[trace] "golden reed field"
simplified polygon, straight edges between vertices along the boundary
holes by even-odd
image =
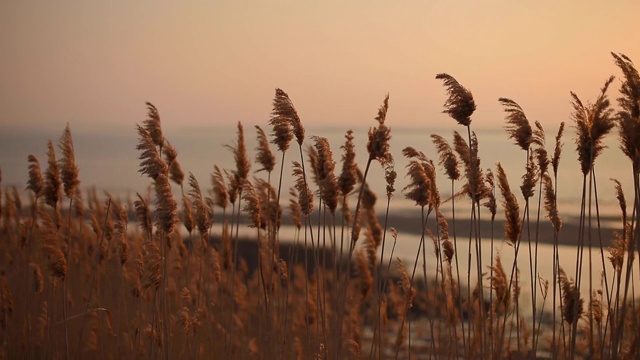
[[[640,358],[640,302],[634,291],[640,276],[640,262],[635,260],[640,232],[640,77],[631,60],[622,54],[611,53],[621,74],[606,79],[596,98],[587,102],[571,92],[573,139],[568,139],[578,156],[581,172],[573,175],[583,195],[575,230],[564,234],[558,206],[557,173],[563,162],[576,160],[563,158],[564,122],[548,134],[538,122],[530,122],[517,101],[502,97],[506,134],[525,155],[520,170],[482,164],[478,150],[482,143],[471,127],[476,106],[472,93],[448,73],[435,76],[444,86],[444,112],[452,118],[453,140],[432,134],[437,153],[427,154],[409,146],[401,150],[409,165],[397,170],[388,143],[393,134],[387,122],[389,95],[385,97],[370,128],[366,149],[355,149],[353,131],[347,131],[340,149],[331,149],[326,138],[308,135],[289,95],[277,88],[267,132],[256,126],[258,146],[250,156],[245,143],[245,128],[238,122],[236,138],[227,146],[236,161],[233,170],[215,167],[209,180],[183,173],[170,134],[163,133],[158,108],[147,102],[147,119],[137,126],[138,144],[130,157],[139,159],[139,172],[148,177],[149,189],[131,198],[119,198],[98,190],[82,191],[70,126],[66,127],[56,145],[49,140],[46,160],[29,155],[27,188],[0,186],[0,358],[13,359],[376,359],[551,358],[636,359]],[[393,254],[402,237],[389,220],[389,207],[394,195],[414,201],[421,215],[409,220],[421,231],[419,244],[411,260]],[[628,165],[620,174],[633,179],[633,189],[623,189],[621,182],[597,178],[595,170],[605,135],[616,132]],[[597,187],[614,187],[620,209],[614,236],[601,230]],[[372,167],[382,167],[387,191],[376,195],[367,183]],[[552,257],[539,258],[540,227],[551,226]],[[570,236],[576,261],[560,261],[559,245]],[[279,230],[283,222],[295,228],[294,238],[284,239]],[[509,262],[494,249],[494,241],[508,244]],[[506,173],[523,174],[519,184],[509,184]],[[356,164],[356,152],[367,154],[366,163]],[[436,172],[442,172],[448,181],[436,185]],[[282,188],[282,178],[292,178],[293,188]],[[398,176],[405,178],[408,184],[395,189]],[[439,187],[455,195],[441,199]],[[551,268],[547,277],[539,276],[541,267]],[[481,223],[493,230],[481,233]]]

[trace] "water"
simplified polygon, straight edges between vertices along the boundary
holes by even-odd
[[[116,126],[109,130],[97,132],[87,130],[72,132],[82,188],[95,186],[114,195],[124,197],[132,195],[136,192],[144,193],[151,182],[148,178],[139,174],[139,153],[135,148],[138,140],[134,126],[122,129]],[[234,169],[232,153],[223,145],[236,143],[236,127],[220,127],[183,128],[165,131],[164,135],[178,149],[178,159],[185,173],[193,172],[203,189],[211,188],[210,177],[214,163],[224,169]],[[39,159],[43,172],[46,167],[46,143],[49,138],[56,143],[63,129],[53,132],[43,129],[16,130],[4,129],[0,135],[0,167],[2,171],[2,185],[24,189],[27,181],[27,156],[32,153]],[[464,134],[465,128],[452,126],[444,129],[415,128],[409,129],[392,128],[391,151],[394,157],[398,178],[395,186],[397,190],[391,203],[391,212],[406,213],[416,210],[415,204],[403,198],[401,190],[408,184],[404,174],[407,161],[400,153],[405,146],[412,146],[437,162],[438,158],[429,135],[435,132],[451,141],[454,129]],[[612,184],[608,178],[619,178],[630,199],[633,193],[630,163],[618,148],[616,136],[610,135],[605,142],[608,147],[596,161],[600,213],[614,223],[620,213]],[[512,190],[522,202],[519,192],[520,178],[524,172],[525,153],[510,141],[502,129],[477,130],[482,168],[495,168],[494,164],[500,162],[508,175]],[[572,129],[568,127],[564,137],[564,144],[558,178],[559,197],[558,202],[559,212],[565,221],[574,221],[579,214],[581,197],[582,178],[575,150]],[[341,146],[344,142],[345,129],[329,128],[307,128],[307,135],[325,136],[330,142],[336,162],[336,172],[340,171]],[[404,259],[408,269],[412,268],[420,236],[400,233],[395,255]],[[382,213],[386,204],[384,174],[379,164],[374,163],[367,179],[372,189],[379,194],[378,212]],[[540,263],[538,276],[551,281],[552,245],[542,244],[538,247]],[[501,229],[496,229],[495,253],[501,255],[506,272],[510,272],[514,251],[501,239]],[[296,143],[292,142],[291,149],[286,153],[283,186],[285,196],[292,184],[290,162],[301,158]],[[362,169],[367,159],[366,149],[367,129],[354,129],[357,161]],[[519,254],[523,295],[529,293],[530,277],[528,262],[528,250],[524,243]],[[569,264],[564,269],[570,277],[575,277],[575,248],[560,246],[561,264]],[[461,261],[461,277],[466,279],[466,260],[468,241],[459,238],[458,251]],[[443,200],[451,196],[450,183],[438,166],[438,183]],[[593,250],[594,282],[599,289],[602,267],[599,250]],[[254,127],[245,127],[245,136],[249,153],[253,160],[256,143]],[[483,240],[483,270],[490,263],[489,240]],[[547,151],[552,155],[556,128],[547,130]],[[435,259],[432,255],[427,263],[427,274],[435,274]],[[283,239],[293,239],[293,229],[285,226],[281,232]],[[465,214],[464,204],[468,200],[462,200],[456,203],[461,214]],[[583,294],[588,291],[588,276],[581,283]],[[427,240],[427,253],[432,254],[433,245]],[[450,204],[443,204],[443,211],[449,215]],[[272,182],[277,184],[278,176],[277,170],[272,176]],[[608,260],[605,266],[610,277],[612,272]],[[253,236],[255,230],[246,228],[246,234]],[[277,152],[278,166],[278,170],[282,154]],[[180,194],[180,189],[174,185],[174,194]],[[475,252],[471,264],[475,271]],[[287,204],[286,195],[280,203]],[[264,173],[253,174],[266,177]],[[418,270],[423,265],[420,259]],[[499,206],[499,217],[503,212]],[[458,181],[456,191],[461,187]]]
[[[139,174],[138,152],[135,148],[137,143],[137,134],[134,127],[115,126],[109,130],[96,132],[87,129],[77,132],[72,131],[77,163],[80,169],[81,185],[85,188],[92,185],[116,195],[123,196],[145,191],[150,182],[148,178]],[[237,139],[235,126],[223,127],[177,128],[164,134],[178,151],[178,159],[185,173],[193,172],[203,188],[210,188],[210,175],[215,164],[224,169],[234,169],[233,155],[223,145],[233,145]],[[0,167],[3,173],[2,185],[13,185],[23,190],[27,180],[27,156],[32,153],[38,158],[44,171],[46,167],[46,143],[50,138],[56,145],[62,130],[57,132],[44,129],[17,130],[5,129],[0,134]],[[415,207],[410,201],[404,199],[401,191],[408,183],[405,173],[406,160],[401,152],[404,147],[412,146],[437,162],[438,158],[429,135],[435,132],[451,141],[454,129],[465,135],[464,127],[453,126],[441,129],[417,128],[392,128],[391,150],[398,175],[395,194],[391,207],[396,212]],[[632,191],[631,164],[618,148],[616,136],[612,134],[605,140],[608,147],[596,161],[597,183],[601,215],[619,216],[619,210],[610,178],[617,178],[631,197]],[[481,167],[495,169],[495,163],[500,162],[507,173],[513,192],[519,195],[520,178],[524,172],[526,153],[511,142],[503,129],[482,129],[477,131]],[[558,209],[565,220],[578,216],[581,193],[582,178],[575,150],[572,129],[567,127],[558,176]],[[344,142],[345,129],[331,128],[307,128],[307,137],[314,135],[326,137],[330,142],[336,162],[336,172],[340,171],[341,146]],[[380,165],[374,162],[367,180],[382,199],[385,193],[384,173]],[[367,129],[354,129],[357,159],[360,168],[364,168],[367,157],[366,151]],[[295,141],[286,155],[283,186],[286,191],[292,184],[290,162],[301,159]],[[450,182],[438,166],[438,185],[443,199],[450,197]],[[255,128],[247,126],[245,132],[247,148],[253,161],[256,145]],[[554,138],[557,128],[547,130],[547,146],[549,154],[553,154]],[[271,182],[277,182],[279,174],[275,170]],[[281,154],[277,153],[277,171],[281,160]],[[254,175],[267,177],[265,173],[258,173]],[[457,182],[456,191],[460,188],[461,182]],[[313,143],[310,139],[303,147]],[[173,188],[179,193],[178,187]]]

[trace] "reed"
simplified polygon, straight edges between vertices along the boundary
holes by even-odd
[[[499,98],[505,112],[505,133],[526,155],[518,192],[506,177],[519,169],[482,169],[478,136],[470,129],[476,106],[471,92],[450,75],[439,74],[447,95],[443,111],[466,129],[467,134],[454,132],[452,139],[430,134],[436,152],[428,153],[405,145],[395,150],[388,122],[389,97],[385,97],[363,145],[362,171],[358,170],[356,132],[346,131],[339,153],[328,138],[307,134],[288,94],[277,88],[267,130],[256,126],[256,147],[248,150],[241,122],[229,147],[235,162],[229,169],[214,164],[207,189],[201,187],[193,169],[181,169],[177,150],[163,132],[157,107],[147,102],[147,118],[135,128],[140,173],[149,178],[149,187],[126,200],[95,188],[81,189],[76,162],[83,154],[74,150],[70,127],[66,126],[57,147],[49,141],[43,169],[35,155],[27,156],[25,193],[11,183],[0,188],[0,358],[198,358],[213,355],[231,359],[264,358],[530,358],[547,355],[551,358],[636,358],[638,353],[638,310],[634,286],[640,201],[638,130],[640,81],[632,61],[617,52],[612,58],[622,73],[618,102],[612,105],[607,97],[609,78],[592,104],[572,95],[572,119],[576,128],[576,152],[583,180],[575,265],[561,258],[559,248],[574,224],[564,224],[557,201],[564,196],[558,184],[564,125],[560,124],[553,149],[546,147],[546,134],[540,123],[528,119],[522,106],[512,99]],[[634,183],[633,200],[621,180],[612,183],[620,215],[617,233],[607,245],[609,224],[601,223],[596,167],[597,156],[606,151],[604,139],[617,125],[622,152],[630,159]],[[410,224],[420,236],[413,244],[395,230],[392,202],[397,186],[415,206]],[[614,269],[593,280],[598,261],[583,256],[592,247],[601,248],[601,263]],[[538,258],[538,248],[546,233],[553,242],[552,259]],[[502,238],[513,250],[514,261],[495,249]],[[395,151],[404,156],[406,176],[396,174]],[[397,261],[396,242],[404,242],[403,250],[415,247],[407,257]],[[285,161],[292,140],[297,144],[300,159]],[[539,277],[543,266],[553,266],[550,280]],[[282,226],[291,226],[292,239],[283,238]],[[468,239],[459,236],[463,223],[467,223]],[[521,245],[528,245],[528,260],[522,258]],[[460,203],[470,210],[461,221]],[[294,187],[281,192],[289,177]],[[280,168],[278,184],[270,176]],[[504,233],[493,228],[502,222]]]

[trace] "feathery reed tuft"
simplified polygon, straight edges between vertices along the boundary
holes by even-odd
[[[293,163],[293,175],[295,179],[295,188],[298,194],[298,203],[301,209],[301,213],[306,216],[310,215],[313,210],[313,194],[308,187],[304,179],[304,175],[301,164],[295,161]]]
[[[495,180],[493,172],[489,169],[487,169],[485,178],[487,185],[487,201],[483,204],[490,212],[492,221],[494,220],[497,212],[497,205],[495,195]]]
[[[497,254],[494,265],[489,267],[489,268],[493,270],[490,279],[491,288],[494,290],[496,296],[494,301],[493,308],[496,313],[503,313],[508,310],[511,300],[511,296],[509,290],[509,281],[501,261],[501,257]]]
[[[261,228],[262,220],[261,206],[260,202],[260,198],[257,194],[254,187],[250,182],[246,182],[243,187],[242,197],[245,201],[245,205],[243,210],[249,217],[251,221],[251,227],[257,228]]]
[[[152,234],[152,223],[151,212],[148,205],[148,201],[143,198],[139,193],[136,193],[138,199],[134,201],[135,213],[140,226],[143,231],[147,234]]]
[[[292,222],[297,229],[300,230],[302,226],[302,210],[300,205],[298,202],[298,193],[294,187],[291,187],[289,192],[290,198],[289,203],[289,207],[291,219]]]
[[[617,231],[614,233],[614,237],[612,246],[608,248],[609,254],[608,258],[610,261],[617,274],[621,274],[623,268],[624,260],[624,253],[630,250],[630,243],[632,239],[631,223],[627,223],[624,235]]]
[[[236,166],[236,170],[234,174],[238,183],[238,186],[242,186],[243,182],[247,181],[251,166],[246,150],[243,127],[239,121],[237,127],[237,141],[235,146],[225,145],[233,153]]]
[[[392,195],[395,191],[395,187],[394,187],[397,176],[394,165],[393,161],[391,161],[391,162],[385,165],[385,177],[387,197],[390,199]]]
[[[389,95],[387,94],[383,102],[383,105],[379,108],[377,117],[375,118],[380,125],[369,129],[368,136],[367,150],[369,154],[369,159],[378,161],[383,165],[384,165],[391,161],[391,157],[389,145],[389,141],[391,137],[389,128],[385,124],[388,107]]]
[[[274,127],[273,132],[274,140],[271,141],[276,145],[280,151],[286,151],[292,138],[292,131],[295,136],[298,143],[301,147],[304,140],[305,131],[300,119],[294,106],[287,93],[277,87],[274,100],[273,101],[273,108],[269,123]]]
[[[314,136],[313,138],[315,142],[315,147],[317,155],[317,160],[315,164],[315,171],[320,189],[320,197],[329,210],[331,214],[334,214],[337,206],[338,194],[338,184],[334,172],[335,164],[332,158],[332,152],[328,140],[323,137]]]
[[[436,134],[432,134],[431,137],[433,142],[436,146],[437,151],[439,155],[439,165],[441,165],[445,171],[447,175],[450,180],[458,180],[460,175],[459,166],[459,161],[448,142],[441,136]]]
[[[416,205],[424,207],[430,204],[431,200],[431,196],[430,192],[431,188],[430,181],[424,166],[425,162],[420,161],[412,158],[407,166],[408,170],[407,174],[411,179],[410,183],[403,188],[403,192],[405,192],[405,198],[414,201]]]
[[[578,152],[578,159],[581,165],[582,174],[586,175],[592,168],[595,160],[605,147],[602,143],[603,137],[614,127],[613,116],[613,109],[610,108],[610,102],[607,97],[606,92],[614,78],[612,75],[604,84],[598,97],[595,103],[584,105],[575,93],[571,92],[573,111],[572,116],[577,128],[576,148]]]
[[[619,125],[620,145],[624,153],[637,165],[640,159],[640,76],[632,61],[628,57],[623,54],[617,54],[611,53],[616,64],[622,71],[624,75],[624,80],[619,91],[621,95],[617,100],[620,110],[615,114]]]
[[[522,181],[521,190],[524,198],[528,199],[534,195],[534,189],[537,182],[538,174],[538,170],[536,166],[536,162],[534,162],[533,153],[531,153],[528,161],[526,165],[526,169],[525,173],[522,177]]]
[[[508,98],[499,98],[499,102],[504,106],[504,110],[506,113],[506,122],[505,128],[510,138],[514,140],[516,145],[526,151],[530,148],[532,140],[533,131],[529,121],[520,105]]]
[[[338,186],[341,193],[345,196],[349,194],[354,188],[356,181],[355,147],[353,142],[354,138],[352,130],[349,130],[345,136],[345,144],[341,147],[344,151],[342,158],[342,171],[338,180]]]
[[[59,148],[62,153],[62,157],[60,161],[61,167],[61,176],[65,193],[71,200],[75,195],[75,190],[79,184],[78,174],[79,170],[75,163],[74,148],[70,128],[68,123],[59,142]]]
[[[114,231],[113,236],[118,248],[118,254],[121,265],[124,265],[127,261],[129,257],[129,246],[127,238],[127,233],[128,215],[127,211],[116,202],[114,202],[114,208],[113,213],[115,218]]]
[[[436,74],[436,79],[443,80],[444,85],[447,89],[448,98],[444,105],[445,109],[443,112],[449,115],[460,124],[465,126],[469,126],[471,122],[471,116],[476,109],[476,106],[471,92],[460,84],[454,77],[445,73]]]
[[[194,175],[190,171],[189,175],[188,180],[190,188],[189,193],[195,213],[195,222],[201,235],[205,237],[211,225],[211,221],[207,205],[206,205],[198,182]]]
[[[169,177],[171,181],[182,187],[184,180],[184,173],[177,159],[177,151],[170,142],[166,140],[162,149],[164,154],[166,163],[169,169]]]
[[[256,172],[262,171],[266,171],[269,173],[274,169],[276,160],[269,146],[269,142],[266,135],[264,131],[260,126],[256,125],[257,137],[258,145],[256,149],[256,156],[255,161],[262,166],[260,169],[256,170]]]
[[[161,174],[168,174],[168,167],[162,159],[151,134],[146,129],[139,125],[136,124],[139,138],[139,142],[136,149],[142,152],[138,158],[141,160],[139,172],[150,177],[153,181]]]
[[[556,231],[560,230],[562,226],[562,222],[559,215],[556,204],[556,196],[551,178],[548,174],[544,174],[542,180],[543,178],[544,190],[544,207],[547,212],[547,216],[551,222]]]
[[[576,323],[583,312],[583,299],[579,297],[579,290],[576,286],[573,280],[568,278],[562,267],[559,267],[559,281],[562,287],[563,305],[562,314],[564,321],[570,324]]]
[[[175,226],[179,219],[177,212],[177,204],[173,197],[170,184],[168,179],[163,172],[156,177],[154,184],[155,184],[156,198],[156,207],[155,211],[156,217],[156,224],[159,229],[162,229],[167,236],[174,230]]]
[[[186,229],[189,234],[193,231],[194,223],[193,210],[190,202],[187,197],[183,197],[182,199],[183,203],[182,216],[182,222]]]
[[[58,164],[56,160],[54,147],[52,142],[49,140],[47,153],[48,161],[48,166],[45,174],[44,191],[45,200],[46,204],[54,208],[56,208],[62,194],[60,175]]]
[[[616,199],[618,200],[619,206],[621,210],[623,221],[623,223],[626,223],[627,215],[627,205],[624,193],[622,187],[621,183],[616,179],[609,179],[614,182],[614,186],[616,195]]]
[[[555,140],[555,144],[554,153],[551,161],[554,174],[557,174],[559,165],[559,162],[563,145],[561,141],[564,130],[565,123],[561,121]]]
[[[162,260],[159,246],[157,241],[146,241],[144,244],[144,267],[143,288],[146,289],[152,287],[156,292],[159,289],[163,279],[162,271],[161,270]]]
[[[362,303],[366,299],[373,285],[373,279],[365,253],[362,249],[358,249],[355,254],[356,256],[355,267],[357,275],[359,280],[358,284]]]
[[[505,173],[500,163],[497,163],[497,171],[498,185],[503,197],[503,202],[502,202],[505,212],[505,233],[512,246],[515,246],[518,242],[521,229],[521,220],[519,216],[519,206],[516,198],[511,190]]]
[[[56,225],[47,212],[41,211],[39,215],[43,223],[42,234],[43,238],[42,247],[42,252],[52,276],[64,280],[67,274],[67,260],[61,245],[63,241],[61,238]]]
[[[164,139],[161,127],[160,117],[157,109],[151,102],[146,102],[147,110],[147,119],[143,121],[144,128],[149,134],[155,146],[162,147],[164,143]]]
[[[29,168],[29,177],[26,189],[32,191],[36,197],[42,196],[44,192],[44,180],[43,180],[39,163],[37,159],[34,155],[30,154],[28,156]]]
[[[215,204],[220,207],[224,209],[228,206],[229,200],[229,193],[227,190],[225,183],[224,178],[220,169],[217,165],[214,165],[214,171],[211,177],[212,186],[215,199]]]

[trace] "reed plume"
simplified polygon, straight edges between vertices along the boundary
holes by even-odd
[[[569,324],[573,324],[578,321],[583,312],[583,299],[579,295],[579,290],[576,286],[573,280],[568,278],[562,267],[559,267],[559,280],[562,290],[563,304],[562,315],[565,322]]]
[[[234,160],[236,165],[236,169],[234,173],[239,186],[242,186],[245,181],[247,181],[251,166],[247,153],[246,148],[242,123],[238,122],[237,127],[237,141],[234,146],[226,145],[227,148],[232,151],[234,156]]]
[[[34,195],[38,198],[43,195],[45,185],[43,180],[39,163],[37,159],[34,155],[30,154],[28,156],[29,168],[29,176],[26,189],[32,191]]]
[[[143,288],[147,289],[151,287],[156,292],[160,289],[163,279],[161,268],[162,268],[162,259],[159,246],[157,241],[146,241],[144,244],[144,267]]]
[[[163,133],[162,133],[160,117],[157,108],[151,103],[146,101],[147,111],[147,119],[143,121],[144,128],[149,134],[155,146],[162,148],[164,141]]]
[[[640,76],[633,63],[630,58],[621,53],[617,54],[611,53],[616,64],[622,71],[624,76],[624,80],[619,90],[620,96],[617,100],[620,109],[616,114],[617,121],[619,125],[620,145],[625,155],[629,157],[637,167],[640,157],[640,119]]]
[[[254,186],[256,189],[256,193],[260,200],[262,216],[262,222],[260,228],[265,229],[268,227],[267,223],[271,224],[277,228],[279,228],[281,224],[281,220],[282,210],[278,204],[276,191],[270,183],[262,179],[256,178]]]
[[[555,139],[555,144],[554,153],[551,162],[554,173],[555,174],[557,174],[559,165],[559,162],[563,145],[561,141],[564,130],[565,123],[561,122],[558,132]]]
[[[139,172],[150,177],[153,181],[161,174],[168,174],[168,168],[166,164],[162,159],[159,153],[151,133],[141,126],[136,124],[137,127],[139,142],[136,148],[137,150],[142,151],[138,159],[141,160]]]
[[[214,165],[214,171],[211,176],[211,180],[213,188],[214,196],[216,205],[224,209],[228,206],[229,200],[229,193],[225,184],[224,178],[220,169],[217,165]]]
[[[148,205],[148,201],[144,198],[138,193],[136,193],[138,199],[134,203],[135,211],[136,215],[139,225],[144,232],[146,234],[150,235],[153,230],[152,222],[151,213],[150,209]]]
[[[262,214],[261,209],[260,198],[256,192],[255,188],[250,182],[246,182],[243,188],[243,199],[245,203],[243,210],[249,217],[250,221],[250,226],[256,228],[261,228],[262,220]]]
[[[556,232],[559,232],[562,226],[562,222],[557,209],[557,205],[556,196],[551,177],[547,174],[543,174],[542,176],[544,187],[544,207],[547,213],[547,217],[548,217]]]
[[[309,216],[313,210],[313,194],[308,187],[304,179],[304,175],[301,164],[295,161],[293,163],[293,175],[295,179],[295,188],[298,194],[298,203],[301,209],[302,215]]]
[[[445,109],[443,112],[449,115],[460,124],[465,126],[469,126],[471,122],[471,116],[476,109],[476,106],[471,92],[460,84],[458,82],[455,78],[445,73],[436,74],[436,79],[443,80],[444,85],[447,89],[448,98],[444,105]]]
[[[298,193],[294,187],[291,187],[289,193],[290,196],[289,205],[291,220],[294,226],[299,230],[301,229],[302,225],[302,209],[298,201]]]
[[[459,167],[459,163],[458,159],[453,150],[447,141],[441,136],[436,134],[431,135],[432,140],[436,147],[437,151],[439,155],[439,165],[442,166],[445,172],[450,180],[458,180],[460,175]]]
[[[627,216],[627,204],[621,183],[616,179],[609,179],[614,183],[614,187],[619,206],[622,214],[623,224],[626,224]]]
[[[369,294],[371,289],[373,285],[373,278],[369,267],[370,261],[367,261],[367,256],[362,249],[358,249],[355,253],[356,260],[355,263],[355,269],[358,276],[358,283],[360,295],[360,303],[364,303],[365,300]]]
[[[632,240],[631,224],[627,223],[625,227],[624,235],[617,231],[614,233],[614,237],[611,248],[610,246],[608,250],[609,254],[608,258],[612,265],[618,277],[620,277],[623,268],[624,260],[624,254],[630,250],[630,243]]]
[[[396,179],[397,179],[397,173],[395,169],[393,161],[392,162],[386,165],[385,166],[385,174],[386,190],[388,199],[390,199],[392,195],[395,191],[395,187],[394,187]]]
[[[198,182],[194,175],[190,171],[189,175],[188,180],[190,188],[189,192],[189,196],[191,199],[192,205],[195,211],[195,222],[201,235],[204,236],[208,231],[211,224],[211,220],[209,216],[209,212],[206,205]]]
[[[64,192],[68,198],[72,199],[75,195],[75,188],[79,185],[78,174],[79,170],[75,163],[74,148],[69,125],[67,124],[59,143],[59,147],[62,153],[62,157],[60,160],[61,169],[60,169]]]
[[[344,151],[342,158],[342,170],[338,180],[338,187],[341,193],[345,196],[349,194],[353,191],[356,181],[355,147],[353,141],[353,131],[349,129],[345,137],[345,144],[341,147]]]
[[[311,145],[307,145],[307,151],[309,167],[311,170],[312,179],[318,188],[321,188],[321,184],[319,180],[318,157],[318,153],[315,147]]]
[[[505,233],[507,238],[514,247],[518,243],[521,229],[521,220],[519,216],[519,207],[518,202],[515,196],[511,191],[506,175],[500,163],[497,163],[497,171],[498,185],[503,197],[503,205],[505,213]]]
[[[182,199],[183,203],[182,214],[182,222],[186,229],[189,234],[190,236],[192,232],[194,227],[194,223],[193,210],[190,202],[187,197],[183,197]]]
[[[495,195],[495,180],[493,172],[489,168],[487,170],[485,178],[487,185],[488,190],[487,195],[487,201],[483,205],[490,211],[491,215],[491,220],[493,221],[497,212],[497,205]]]
[[[177,151],[170,142],[166,140],[162,149],[163,153],[165,157],[165,161],[168,167],[169,175],[169,179],[181,187],[183,186],[184,178],[184,173],[177,159]]]
[[[527,152],[531,146],[533,131],[531,125],[520,105],[508,98],[499,98],[499,102],[504,106],[504,110],[506,113],[507,124],[504,126],[510,138],[514,140],[515,144]]]
[[[236,174],[236,172],[230,172],[225,169],[225,174],[227,178],[228,182],[227,192],[229,201],[232,205],[236,202],[240,188],[242,185],[239,178]]]
[[[179,219],[177,212],[177,204],[173,197],[168,179],[165,174],[160,174],[155,178],[156,201],[156,207],[155,211],[156,217],[156,226],[164,231],[165,235],[169,235],[174,230],[175,226]]]
[[[114,208],[113,213],[115,218],[114,231],[113,237],[116,242],[118,250],[118,254],[121,265],[124,265],[127,261],[129,257],[129,245],[127,235],[128,214],[125,208],[121,207],[117,202],[114,202]]]
[[[66,279],[67,271],[67,261],[62,246],[63,241],[61,238],[56,225],[47,212],[41,211],[39,216],[42,220],[43,225],[42,228],[42,252],[51,275],[62,280]]]
[[[510,282],[504,269],[501,261],[501,257],[497,254],[494,264],[490,268],[492,271],[492,275],[490,278],[491,289],[495,292],[495,299],[493,305],[492,303],[493,309],[496,313],[503,313],[508,311],[511,301],[510,286]]]
[[[327,139],[323,137],[314,137],[315,147],[317,154],[317,161],[315,165],[317,179],[320,189],[320,195],[321,199],[330,211],[331,214],[335,214],[339,192],[337,179],[334,173],[335,163],[332,158],[332,152]]]
[[[534,195],[534,189],[537,182],[538,174],[538,170],[536,166],[536,162],[533,161],[533,153],[531,153],[525,169],[525,173],[522,177],[522,185],[520,186],[523,197],[527,200]]]
[[[429,180],[426,174],[426,172],[422,164],[416,160],[411,160],[407,166],[408,168],[408,175],[411,179],[411,181],[403,190],[405,193],[405,198],[414,201],[419,206],[423,207],[429,205],[430,201],[430,192],[429,194],[430,187]]]
[[[271,141],[276,145],[277,145],[279,150],[283,152],[287,150],[289,143],[292,138],[291,134],[295,135],[297,141],[300,147],[304,140],[305,131],[300,119],[295,108],[288,95],[282,90],[278,88],[273,101],[273,109],[271,115],[270,124],[274,127],[273,132],[274,140]]]
[[[367,150],[369,154],[369,159],[378,161],[383,165],[391,161],[391,156],[389,148],[389,141],[391,137],[389,128],[385,124],[386,117],[388,110],[389,95],[387,94],[383,102],[383,105],[379,108],[377,117],[375,119],[380,125],[369,129],[368,136]]]
[[[614,78],[612,75],[605,83],[595,103],[584,105],[575,93],[571,92],[573,109],[572,118],[575,122],[577,131],[576,146],[578,157],[583,175],[586,175],[592,168],[595,160],[605,147],[602,143],[603,137],[614,127],[613,116],[613,109],[610,108],[610,102],[607,97],[606,92]]]
[[[55,209],[57,209],[57,204],[62,194],[59,165],[56,159],[55,152],[52,141],[49,141],[47,154],[48,160],[48,166],[45,175],[44,189],[45,203]]]
[[[269,146],[269,142],[266,135],[264,131],[260,126],[256,125],[258,145],[256,149],[256,156],[255,161],[262,166],[260,169],[256,170],[256,172],[265,171],[269,173],[272,172],[275,166],[275,158]]]

